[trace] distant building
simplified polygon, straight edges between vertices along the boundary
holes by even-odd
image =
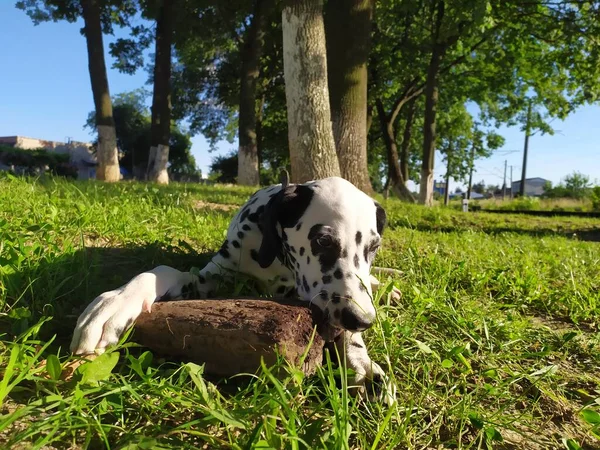
[[[445,181],[434,181],[434,189],[433,187],[434,192],[435,192],[442,196],[445,195],[446,188],[446,184]]]
[[[95,178],[95,174],[97,162],[96,156],[92,153],[92,146],[90,143],[71,141],[67,143],[37,139],[21,136],[7,136],[5,137],[0,137],[0,145],[4,145],[27,150],[31,150],[39,148],[43,148],[51,152],[63,154],[69,154],[71,164],[78,169],[78,179],[90,179]]]
[[[525,180],[525,196],[538,197],[543,195],[545,191],[544,188],[546,184],[549,180],[538,177],[534,178],[529,178]],[[520,194],[521,180],[512,183],[511,187],[513,196]]]
[[[461,198],[459,199],[466,198],[467,193],[465,192],[457,192],[449,195],[450,198],[452,199]],[[479,193],[472,191],[471,194],[471,198],[472,200],[483,199],[485,198],[485,196]]]

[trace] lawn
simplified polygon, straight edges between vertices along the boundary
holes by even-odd
[[[174,185],[162,187],[133,183],[109,185],[94,182],[74,183],[52,179],[30,180],[0,174],[0,400],[0,448],[143,448],[325,448],[329,449],[464,448],[531,449],[600,448],[600,224],[598,220],[574,218],[544,218],[459,212],[441,208],[426,209],[389,200],[383,201],[390,220],[376,264],[399,269],[403,275],[382,282],[389,288],[392,282],[402,293],[401,301],[394,302],[381,292],[375,298],[379,314],[378,324],[365,335],[372,357],[391,373],[398,386],[398,402],[393,408],[359,402],[337,387],[338,370],[328,365],[312,377],[303,377],[292,369],[283,380],[275,378],[266,367],[252,379],[209,380],[198,365],[165,361],[134,345],[135,335],[104,356],[81,366],[73,378],[60,380],[61,366],[70,359],[68,345],[77,314],[99,293],[117,287],[141,271],[164,263],[183,270],[201,266],[222,242],[229,220],[253,190],[226,186]]]

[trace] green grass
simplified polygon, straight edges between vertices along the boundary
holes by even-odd
[[[386,200],[390,226],[376,264],[400,269],[404,275],[383,284],[393,283],[403,294],[396,304],[380,292],[377,296],[379,323],[365,334],[372,357],[390,370],[399,387],[398,404],[392,408],[358,402],[337,386],[337,369],[327,366],[308,379],[290,368],[288,377],[277,380],[267,366],[252,379],[212,380],[203,375],[201,366],[163,361],[126,340],[110,353],[80,367],[75,377],[67,381],[57,379],[62,365],[69,361],[68,344],[78,313],[98,294],[122,284],[141,271],[165,263],[184,270],[200,265],[219,247],[234,211],[220,205],[241,205],[253,190],[222,186],[174,185],[161,188],[143,184],[70,183],[49,178],[39,182],[2,175],[0,179],[0,397],[0,448],[291,448],[382,448],[600,448],[600,242],[600,224],[592,219],[527,217],[458,212],[442,208],[427,209]]]

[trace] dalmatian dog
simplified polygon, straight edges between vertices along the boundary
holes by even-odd
[[[167,266],[161,266],[136,276],[121,288],[100,294],[79,316],[71,344],[71,351],[76,354],[101,353],[106,347],[117,343],[121,335],[143,311],[150,312],[154,301],[211,297],[219,281],[238,272],[265,282],[269,292],[275,295],[297,295],[320,312],[320,320],[334,332],[329,334],[342,361],[355,373],[348,383],[353,392],[364,398],[393,403],[396,389],[379,365],[371,361],[361,334],[374,324],[376,311],[372,301],[372,292],[379,282],[370,275],[372,263],[380,244],[386,221],[386,212],[377,202],[342,178],[334,177],[301,184],[281,184],[262,189],[255,193],[230,222],[226,239],[218,252],[206,266],[197,273],[182,272]]]

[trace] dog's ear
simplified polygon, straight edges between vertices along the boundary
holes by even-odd
[[[381,236],[382,234],[387,222],[387,215],[385,209],[376,201],[374,201],[376,209],[376,217],[377,231]]]
[[[261,220],[262,233],[263,235],[261,245],[258,254],[258,263],[263,268],[269,267],[278,256],[282,261],[283,255],[283,244],[282,239],[277,230],[277,223],[283,228],[288,228],[295,227],[300,219],[304,214],[310,203],[314,194],[313,189],[303,185],[285,185],[278,194],[273,197],[267,204],[263,213]]]

